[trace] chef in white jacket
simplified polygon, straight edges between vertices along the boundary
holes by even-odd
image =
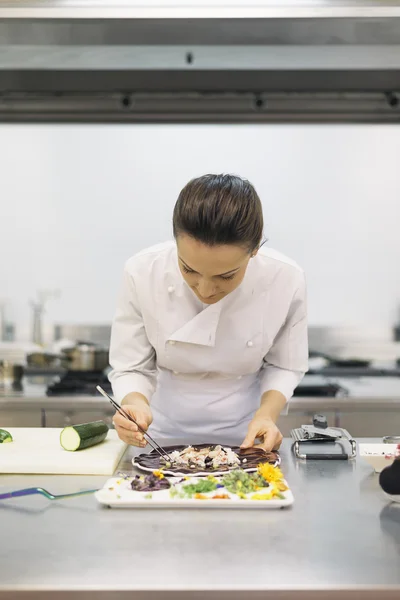
[[[306,293],[304,273],[296,263],[275,251],[261,246],[263,231],[263,218],[261,202],[253,186],[246,180],[230,175],[205,175],[189,182],[178,196],[173,215],[174,241],[144,250],[127,261],[111,337],[110,360],[112,368],[110,379],[115,397],[143,428],[157,438],[184,438],[193,442],[209,442],[239,444],[247,448],[259,442],[266,450],[277,449],[283,438],[275,423],[307,369],[308,357]],[[116,413],[114,423],[120,438],[132,445],[144,447],[146,443],[141,432],[128,420]]]

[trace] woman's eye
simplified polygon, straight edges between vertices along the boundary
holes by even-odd
[[[186,266],[182,265],[182,268],[185,273],[189,274],[193,274],[194,272],[194,271],[187,268]]]
[[[220,277],[224,280],[231,280],[235,277],[236,273],[228,276],[222,276]]]

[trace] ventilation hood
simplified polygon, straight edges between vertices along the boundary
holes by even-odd
[[[361,0],[351,2],[286,0],[241,2],[175,0],[173,7],[164,3],[109,0],[44,0],[29,2],[0,0],[0,121],[189,122],[349,121],[354,122],[400,122],[400,1],[385,2]]]

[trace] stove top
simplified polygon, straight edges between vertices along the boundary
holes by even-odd
[[[46,393],[49,396],[82,395],[88,395],[90,396],[99,395],[95,387],[100,384],[107,393],[111,393],[111,385],[107,377],[103,372],[91,371],[67,371],[61,378],[48,386]]]

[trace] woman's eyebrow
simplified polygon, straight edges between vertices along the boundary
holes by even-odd
[[[216,275],[214,276],[224,276],[232,274],[238,271],[239,271],[240,267],[239,267],[230,271]],[[180,256],[179,259],[186,268],[194,273],[198,274],[199,273],[186,264]]]

